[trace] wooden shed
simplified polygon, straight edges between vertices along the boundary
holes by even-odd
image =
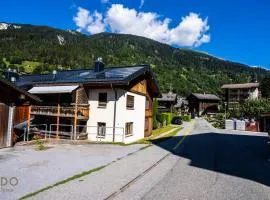
[[[13,130],[14,125],[18,124],[27,119],[28,113],[28,106],[33,102],[40,102],[39,98],[35,96],[30,94],[24,90],[21,89],[9,82],[4,80],[0,80],[0,148],[12,146]]]

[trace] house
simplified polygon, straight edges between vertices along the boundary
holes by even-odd
[[[189,112],[190,112],[198,116],[200,116],[206,114],[213,114],[217,113],[219,103],[221,100],[220,98],[213,94],[209,94],[191,93],[187,98],[189,105]]]
[[[161,112],[172,112],[174,107],[177,103],[177,94],[170,92],[166,93],[162,93],[161,97],[159,98],[157,98],[158,104],[158,111]]]
[[[225,95],[226,101],[230,107],[235,104],[237,104],[241,102],[243,102],[250,99],[256,99],[260,98],[259,83],[255,82],[256,83],[252,83],[234,84],[226,84],[222,86],[222,90],[223,88],[225,91]]]
[[[188,112],[188,103],[187,99],[179,96],[177,98],[177,102],[174,106],[174,110],[175,110],[179,113],[183,114]]]
[[[13,130],[14,126],[26,120],[27,120],[27,112],[24,112],[27,108],[30,103],[36,102],[40,102],[39,98],[17,87],[11,83],[5,80],[0,80],[0,94],[1,92],[0,99],[0,148],[5,147],[9,147],[13,145],[13,139],[15,136]]]
[[[132,142],[150,135],[152,131],[152,104],[153,98],[160,96],[159,88],[157,84],[151,69],[148,65],[143,65],[119,67],[105,68],[104,64],[100,58],[95,63],[94,69],[85,69],[54,71],[49,74],[21,75],[16,82],[17,86],[27,89],[29,93],[37,95],[43,100],[42,104],[31,105],[29,109],[30,115],[34,120],[28,124],[28,129],[33,132],[41,132],[45,134],[45,137],[51,137],[73,139],[87,139],[93,141],[116,142],[123,142],[127,143]]]

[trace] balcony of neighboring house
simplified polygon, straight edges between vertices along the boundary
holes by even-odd
[[[47,138],[68,139],[87,139],[87,122],[89,118],[90,108],[89,110],[88,99],[85,89],[82,87],[75,86],[71,87],[49,86],[51,87],[37,87],[32,90],[38,96],[44,101],[38,105],[33,105],[29,107],[28,128],[29,134],[36,135]],[[53,89],[51,88],[56,87]]]
[[[49,116],[70,118],[74,118],[76,117],[79,121],[79,119],[84,120],[88,120],[89,118],[89,106],[87,105],[71,106],[73,107],[60,106],[32,106],[31,109],[31,115]]]

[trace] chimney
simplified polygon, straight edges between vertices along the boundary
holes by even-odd
[[[54,69],[52,73],[53,75],[53,80],[56,80],[57,76],[57,71],[55,70]]]
[[[15,83],[18,79],[19,81],[19,75],[17,71],[15,70],[17,69],[13,69],[13,70],[9,68],[8,70],[4,72],[5,79],[13,83]]]
[[[102,59],[103,58],[99,57],[98,58],[95,62],[94,72],[102,72],[104,70],[104,66],[105,66],[103,62],[102,63]]]

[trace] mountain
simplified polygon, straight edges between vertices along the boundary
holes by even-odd
[[[75,31],[57,29],[45,26],[38,26],[23,24],[0,23],[0,67],[3,71],[6,68],[16,68],[22,72],[31,73],[48,73],[55,69],[91,68],[96,58],[100,56],[102,57],[107,66],[131,65],[140,64],[150,64],[156,75],[159,84],[162,91],[168,91],[171,86],[177,94],[186,95],[192,92],[203,92],[214,93],[220,95],[222,91],[220,88],[222,84],[231,82],[236,83],[251,81],[255,74],[259,81],[267,75],[270,75],[269,71],[265,69],[252,67],[242,64],[223,60],[205,53],[186,49],[180,49],[146,38],[132,35],[104,33],[88,36]]]

